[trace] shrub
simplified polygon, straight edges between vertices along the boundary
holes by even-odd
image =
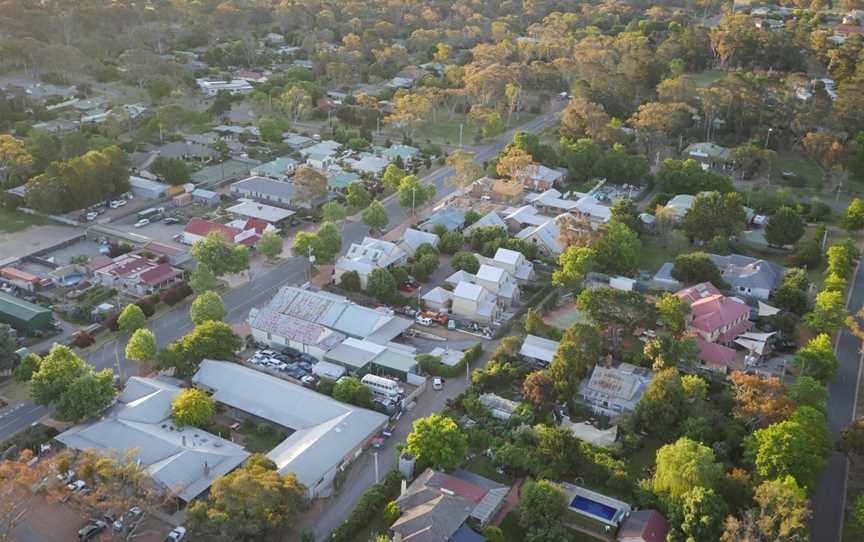
[[[108,314],[105,318],[103,322],[106,327],[110,330],[115,332],[119,330],[119,325],[118,320],[119,316],[119,312],[115,312]]]
[[[362,289],[359,274],[355,271],[348,271],[341,276],[340,282],[340,286],[344,289],[350,291],[359,291]]]
[[[359,500],[355,508],[344,522],[331,533],[330,540],[334,542],[352,542],[356,537],[357,533],[361,531],[374,520],[382,516],[388,503],[397,497],[401,486],[402,476],[398,470],[394,469],[387,473],[383,481],[379,484],[373,485]]]
[[[73,337],[72,341],[72,345],[78,348],[85,348],[95,343],[95,339],[93,337],[90,333],[84,330],[79,330]]]
[[[143,312],[146,317],[149,318],[155,314],[155,308],[148,298],[142,298],[135,303]]]

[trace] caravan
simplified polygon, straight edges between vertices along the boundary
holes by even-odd
[[[390,379],[377,376],[371,374],[367,374],[360,380],[363,384],[372,390],[375,395],[391,399],[395,399],[400,395],[404,394],[404,390],[398,386],[398,382]]]

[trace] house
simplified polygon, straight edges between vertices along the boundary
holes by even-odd
[[[282,141],[295,150],[303,148],[313,144],[314,143],[314,139],[295,133],[287,132],[282,134]]]
[[[133,195],[145,199],[160,199],[164,196],[169,187],[168,185],[141,177],[133,175],[130,175],[129,179],[130,189]]]
[[[342,145],[336,141],[326,140],[300,150],[301,156],[305,159],[307,164],[318,169],[324,170],[335,161],[336,156]]]
[[[481,264],[487,264],[503,269],[513,276],[519,284],[530,282],[536,279],[533,263],[527,260],[524,255],[520,252],[504,248],[498,248],[493,258],[486,258],[481,255],[477,255]]]
[[[681,194],[675,196],[665,204],[663,214],[666,218],[670,218],[675,222],[680,223],[684,218],[695,201],[696,195]]]
[[[29,335],[33,335],[39,332],[47,330],[51,323],[52,319],[52,311],[49,309],[24,300],[1,291],[0,293],[0,323],[7,324],[22,333]]]
[[[254,70],[244,69],[242,70],[238,70],[235,76],[237,80],[242,80],[251,83],[266,83],[269,79],[271,72],[263,70]]]
[[[501,307],[505,310],[512,308],[514,305],[519,303],[520,297],[519,289],[515,279],[511,274],[502,268],[486,264],[482,264],[475,275],[475,284],[482,287],[496,296]]]
[[[589,221],[592,229],[596,230],[611,220],[611,208],[601,204],[593,195],[583,194],[576,200],[564,199],[558,190],[551,188],[540,194],[529,196],[526,200],[541,213],[560,215],[564,213],[569,213],[575,216],[583,218]]]
[[[32,292],[39,288],[40,278],[35,275],[11,266],[8,266],[0,269],[0,279],[11,284],[20,289]]]
[[[174,245],[154,241],[150,241],[143,245],[138,252],[145,255],[149,253],[153,255],[157,258],[163,258],[172,265],[177,266],[181,265],[192,259],[191,253],[185,248]]]
[[[153,294],[178,282],[183,277],[183,272],[167,263],[158,263],[139,254],[133,253],[128,253],[112,259],[110,262],[92,270],[94,281],[106,287],[121,290],[133,296],[138,297]]]
[[[237,182],[231,185],[231,192],[241,197],[277,205],[284,207],[289,207],[292,203],[295,192],[293,183],[273,179],[261,176],[253,176]]]
[[[226,209],[227,212],[240,217],[259,220],[277,226],[283,223],[296,213],[290,210],[261,203],[247,200]]]
[[[452,305],[453,293],[445,288],[439,287],[434,287],[426,293],[421,296],[421,298],[427,308],[439,312],[449,312]]]
[[[464,233],[466,236],[476,229],[482,227],[499,227],[507,231],[507,225],[497,212],[491,210],[469,226],[464,229]]]
[[[284,180],[294,174],[296,168],[299,164],[297,161],[289,157],[281,157],[272,161],[258,165],[252,168],[251,175],[265,177],[277,180]]]
[[[596,230],[610,221],[612,217],[611,208],[601,204],[597,198],[592,195],[584,195],[577,200],[575,208],[570,211],[573,215],[590,220],[591,228]]]
[[[214,97],[220,92],[225,91],[232,95],[244,95],[252,92],[255,88],[248,81],[243,79],[221,80],[210,80],[201,78],[195,80],[203,95],[208,98]]]
[[[633,412],[654,377],[654,373],[649,370],[626,363],[608,367],[597,364],[594,368],[590,377],[581,383],[579,389],[579,396],[598,414],[614,417],[624,412]]]
[[[394,540],[417,542],[435,542],[458,541],[460,530],[468,529],[475,537],[479,536],[467,526],[466,521],[472,517],[481,528],[486,526],[501,508],[509,491],[508,487],[475,474],[457,470],[450,474],[426,468],[402,493],[395,501],[402,515],[390,527]]]
[[[731,150],[711,142],[699,142],[691,144],[684,149],[682,154],[687,158],[691,158],[703,164],[703,167],[720,167],[729,163],[732,159],[732,154]]]
[[[480,324],[490,324],[498,320],[501,311],[495,295],[481,286],[464,281],[458,283],[453,292],[452,315]]]
[[[439,358],[441,363],[449,367],[457,367],[462,362],[465,352],[460,350],[455,350],[450,348],[434,347],[428,354]]]
[[[674,268],[674,262],[665,262],[654,276],[652,279],[653,283],[657,288],[669,291],[676,291],[680,289],[682,285],[679,281],[672,276],[672,272]]]
[[[334,283],[339,284],[344,273],[353,271],[358,274],[363,290],[367,287],[368,279],[373,271],[380,268],[386,269],[404,263],[408,256],[406,252],[393,243],[374,238],[366,237],[360,244],[354,243],[350,246],[346,254],[338,259],[335,265],[333,279]]]
[[[527,169],[525,177],[525,184],[531,189],[537,191],[544,191],[553,187],[556,182],[563,181],[566,175],[564,171],[557,169],[552,169],[539,164],[534,164]]]
[[[388,160],[370,153],[361,152],[357,158],[347,158],[343,160],[344,165],[362,174],[366,174],[375,177],[380,176],[389,164]]]
[[[184,141],[174,141],[161,146],[155,150],[161,157],[182,160],[204,161],[220,159],[220,153],[211,147]]]
[[[409,374],[417,374],[416,350],[411,347],[395,343],[381,344],[371,341],[352,337],[347,339],[325,354],[324,360],[343,367],[353,375],[360,377],[367,374],[371,374],[393,378],[403,381],[407,380]]]
[[[705,369],[723,374],[727,373],[736,356],[736,351],[730,347],[738,336],[748,331],[753,325],[749,320],[751,309],[740,300],[723,295],[710,283],[702,283],[676,292],[677,296],[691,303],[691,313],[688,319],[688,328],[695,336],[700,352],[700,359]]]
[[[558,218],[547,218],[547,220],[538,226],[527,226],[515,235],[516,239],[526,240],[537,246],[539,252],[547,256],[556,257],[560,255],[566,248],[564,244],[559,240],[560,236],[560,229],[557,222]]]
[[[530,362],[546,366],[550,365],[554,357],[560,342],[529,334],[525,338],[520,349],[520,355],[525,359]]]
[[[192,379],[193,385],[210,393],[217,403],[227,408],[227,414],[240,420],[249,418],[263,420],[285,428],[290,435],[265,455],[276,464],[279,474],[294,472],[299,482],[305,486],[307,499],[331,495],[334,478],[354,460],[386,424],[388,418],[382,414],[340,402],[306,388],[235,363],[205,359]]]
[[[362,178],[357,173],[346,171],[337,166],[329,166],[326,171],[327,182],[329,188],[341,192],[346,190],[349,185],[355,182],[362,182]]]
[[[399,247],[409,255],[413,257],[414,254],[419,247],[425,243],[437,248],[440,238],[435,234],[409,228],[405,230],[399,243]]]
[[[483,406],[487,408],[492,416],[497,419],[505,421],[509,420],[518,408],[519,404],[515,401],[510,400],[492,393],[486,393],[479,396],[478,400]]]
[[[239,445],[196,427],[177,427],[173,424],[171,402],[184,390],[165,379],[137,377],[132,376],[115,403],[101,419],[72,427],[55,438],[68,448],[81,451],[92,450],[101,455],[114,456],[133,452],[141,469],[164,488],[187,503],[207,490],[215,480],[227,474],[243,463],[250,455]]]
[[[421,151],[417,148],[412,146],[401,144],[396,144],[382,151],[381,152],[381,156],[390,162],[394,162],[400,157],[405,165],[411,165],[419,156]]]
[[[347,338],[345,335],[314,322],[309,322],[296,317],[279,313],[268,308],[254,308],[250,310],[249,321],[252,335],[257,341],[276,348],[282,348],[289,346],[313,356],[320,361],[324,358],[325,354],[340,344]]]
[[[540,213],[557,215],[562,213],[571,211],[577,207],[577,201],[562,198],[562,193],[552,187],[539,194],[530,194],[525,200],[538,210]]]
[[[464,215],[461,211],[448,207],[435,212],[419,225],[417,227],[419,230],[433,234],[437,226],[441,225],[448,231],[457,231],[461,229],[465,222]]]
[[[652,509],[645,509],[632,512],[625,520],[616,535],[616,542],[666,542],[669,530],[669,526],[665,517],[659,511]]]
[[[219,193],[201,188],[196,188],[191,192],[193,201],[199,203],[209,206],[218,205],[221,201]]]
[[[717,265],[725,282],[729,284],[732,290],[739,294],[761,300],[768,300],[771,296],[782,284],[784,276],[789,269],[768,261],[735,254],[725,256],[712,254],[708,254],[709,258]]]
[[[385,345],[411,327],[413,321],[392,315],[392,311],[375,309],[351,303],[347,298],[326,292],[309,290],[287,286],[279,290],[268,305],[271,310],[325,326],[349,337],[364,339],[380,344]]]
[[[219,232],[228,242],[242,244],[253,247],[259,236],[254,229],[246,230],[212,222],[199,218],[193,218],[185,227],[181,235],[181,242],[188,245],[192,245],[197,241],[205,239],[212,232]]]

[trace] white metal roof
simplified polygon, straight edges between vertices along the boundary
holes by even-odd
[[[463,281],[458,283],[453,293],[455,297],[458,297],[478,301],[482,296],[484,289],[483,287]]]
[[[244,201],[227,209],[228,212],[247,217],[259,219],[272,223],[279,222],[290,217],[296,213],[292,211],[252,201]]]
[[[524,340],[520,350],[521,355],[551,363],[560,342],[528,334]]]

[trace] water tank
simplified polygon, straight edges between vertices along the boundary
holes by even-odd
[[[407,480],[413,479],[414,469],[416,461],[416,457],[408,453],[404,453],[400,455],[398,468],[403,477]]]

